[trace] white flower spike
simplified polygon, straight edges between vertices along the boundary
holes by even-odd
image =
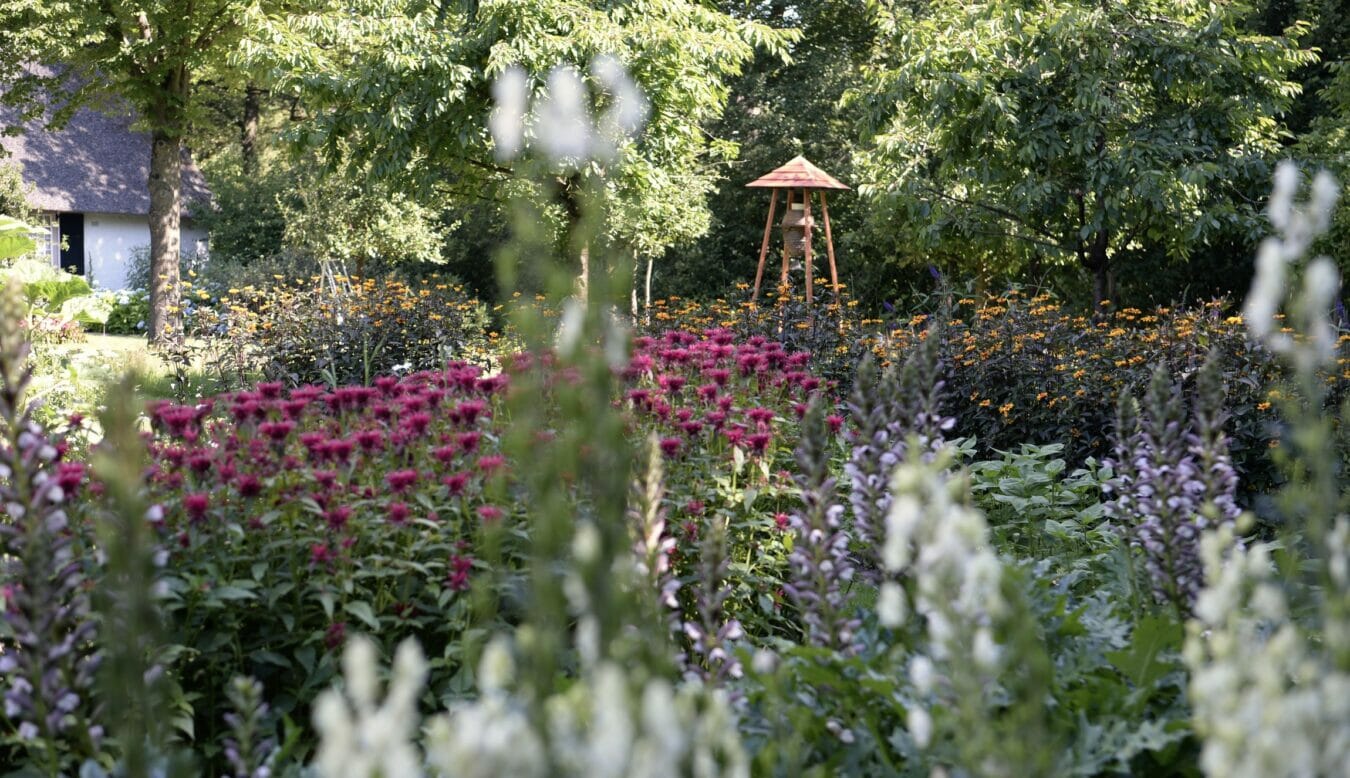
[[[493,98],[496,106],[489,119],[489,127],[494,141],[496,157],[502,161],[508,161],[517,157],[522,150],[529,91],[528,78],[524,70],[517,66],[511,66],[494,81],[492,89]]]

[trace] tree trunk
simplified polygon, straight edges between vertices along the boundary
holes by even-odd
[[[168,133],[159,123],[152,132],[152,146],[148,185],[150,197],[149,225],[151,242],[150,267],[150,300],[149,333],[151,345],[181,344],[183,337],[180,276],[180,219],[182,200],[182,149],[180,135]]]
[[[1108,252],[1109,242],[1109,230],[1103,225],[1096,233],[1090,250],[1088,264],[1093,274],[1093,294],[1094,312],[1102,313],[1102,304],[1110,299],[1112,283]]]
[[[574,173],[568,177],[558,181],[559,186],[556,197],[563,208],[567,221],[567,237],[568,245],[573,247],[580,236],[583,218],[581,199],[581,181],[579,173]],[[588,292],[590,273],[590,243],[586,240],[578,249],[580,269],[576,284],[577,299],[584,305],[588,303]]]
[[[587,244],[582,246],[579,256],[580,260],[580,270],[577,282],[577,292],[579,300],[584,304],[588,304],[588,293],[590,270],[590,246]]]
[[[644,304],[644,308],[647,314],[650,315],[651,299],[651,293],[653,273],[654,257],[649,255],[647,259],[645,285]]]
[[[263,90],[251,83],[246,86],[244,99],[243,114],[240,125],[241,131],[240,137],[243,172],[251,178],[257,174],[258,168],[258,158],[256,146],[259,124],[261,101]]]

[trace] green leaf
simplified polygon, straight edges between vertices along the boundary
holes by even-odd
[[[364,601],[357,600],[348,602],[344,606],[344,610],[357,618],[367,625],[373,631],[378,632],[380,628],[379,621],[370,605]]]
[[[253,652],[248,656],[256,662],[271,664],[286,669],[291,668],[291,662],[281,655],[271,651],[259,649]]]
[[[0,260],[16,258],[32,252],[36,248],[36,244],[31,236],[37,229],[9,216],[0,215]]]
[[[257,599],[257,593],[241,586],[230,585],[225,585],[211,590],[211,596],[216,599],[229,601]]]
[[[1179,649],[1183,635],[1182,627],[1175,620],[1162,616],[1149,615],[1140,619],[1132,633],[1129,646],[1124,649],[1106,653],[1107,660],[1116,668],[1138,689],[1147,690],[1173,668],[1175,663],[1163,660],[1163,656]]]

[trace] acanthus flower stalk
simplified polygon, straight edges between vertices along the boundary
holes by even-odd
[[[22,748],[29,752],[33,764],[50,776],[67,775],[79,760],[97,755],[103,734],[95,692],[96,671],[101,661],[94,644],[97,629],[86,585],[86,574],[64,506],[68,498],[61,484],[58,445],[34,419],[24,402],[32,371],[26,364],[29,348],[22,325],[28,311],[21,290],[13,279],[0,290],[0,418],[4,427],[4,440],[0,444],[0,499],[4,508],[4,520],[0,522],[0,546],[7,557],[3,616],[14,642],[0,656],[0,675],[3,679],[5,715],[16,728]]]
[[[846,591],[854,575],[854,565],[849,552],[850,535],[842,522],[844,506],[836,502],[836,481],[830,474],[831,439],[828,433],[824,402],[815,398],[802,421],[802,436],[796,451],[798,470],[794,477],[801,496],[801,507],[791,515],[790,525],[797,537],[789,558],[789,581],[784,588],[797,605],[804,627],[807,644],[853,653],[859,649],[857,631],[861,621],[849,612]]]
[[[1204,580],[1199,554],[1199,537],[1206,528],[1234,522],[1239,512],[1235,497],[1238,482],[1227,451],[1227,440],[1223,430],[1223,388],[1216,357],[1211,357],[1199,374],[1195,424],[1187,421],[1181,388],[1161,369],[1156,371],[1142,407],[1132,398],[1122,398],[1117,422],[1115,476],[1105,487],[1112,499],[1105,504],[1107,515],[1120,522],[1131,543],[1143,553],[1155,598],[1174,607],[1182,618],[1189,614]]]
[[[953,427],[955,420],[941,415],[942,382],[938,376],[940,365],[937,347],[938,337],[931,333],[900,367],[892,366],[881,372],[869,355],[859,366],[848,408],[853,421],[850,457],[844,472],[850,483],[850,499],[857,538],[857,551],[866,571],[880,570],[879,550],[883,542],[883,526],[891,501],[889,479],[896,466],[905,459],[907,442],[914,440],[930,460],[944,444],[944,433]]]

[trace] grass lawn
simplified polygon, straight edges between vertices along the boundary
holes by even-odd
[[[70,345],[83,350],[107,350],[125,353],[131,353],[149,356],[147,339],[143,336],[129,335],[114,335],[94,333],[89,333],[86,342]]]

